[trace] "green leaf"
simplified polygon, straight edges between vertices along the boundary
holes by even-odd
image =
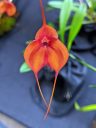
[[[93,66],[89,64],[83,60],[82,60],[78,58],[72,54],[70,54],[70,57],[75,60],[77,61],[86,67],[94,71],[95,73],[96,71],[96,67]]]
[[[25,62],[21,65],[20,69],[20,73],[25,73],[31,71],[31,70]]]
[[[81,107],[80,106],[76,101],[74,104],[75,110],[83,112],[96,111],[96,104],[93,104]]]
[[[48,4],[48,6],[53,7],[51,8],[61,9],[63,4],[63,1],[49,1]],[[72,5],[72,10],[75,11],[76,11],[79,5],[77,2],[74,2],[73,7]]]
[[[66,26],[71,13],[73,4],[73,0],[64,0],[64,3],[63,1],[62,6],[60,11],[59,24],[59,29],[60,37],[63,43],[64,41],[64,35],[66,30]]]
[[[75,101],[74,106],[76,110],[80,110],[80,107],[78,103],[76,102]]]
[[[75,13],[72,21],[70,30],[68,40],[68,44],[67,44],[69,52],[71,50],[72,44],[75,38],[80,30],[81,27],[83,23],[83,21],[86,15],[86,8],[85,4],[80,4],[80,6],[79,7]]]

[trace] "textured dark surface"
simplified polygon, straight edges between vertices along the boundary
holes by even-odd
[[[80,96],[81,96],[83,92],[86,88],[87,87],[84,83],[85,76],[87,73],[87,68],[78,62],[73,60],[74,59],[69,58],[68,62],[60,72],[59,71],[58,77],[56,82],[56,86],[52,102],[49,114],[53,115],[51,116],[59,117],[63,116],[69,113],[73,107],[75,101],[77,101]],[[42,91],[44,96],[47,101],[48,103],[50,98],[52,91],[54,80],[55,73],[50,70],[50,69],[45,67],[42,71],[42,73],[39,73],[39,80],[41,88]],[[37,84],[36,83],[33,87],[32,85],[31,94],[32,92],[32,97],[37,104],[45,111],[46,111],[46,106],[45,106],[39,91]],[[81,57],[77,55],[78,59],[79,58]],[[76,57],[76,53],[72,53],[75,54]]]
[[[96,35],[95,37],[96,30],[96,26],[95,28],[96,24],[90,24],[88,25],[83,25],[78,35],[75,40],[74,44],[72,48],[74,50],[80,51],[84,50],[83,51],[89,50],[93,49],[92,50],[96,49]]]
[[[25,124],[32,128],[39,128],[40,124],[42,128],[53,128],[83,128],[90,128],[91,122],[96,112],[81,113],[74,110],[72,110],[69,114],[62,118],[54,118],[50,117],[45,121],[43,121],[44,112],[35,104],[34,103],[30,93],[31,86],[35,84],[35,80],[34,76],[32,72],[25,74],[20,74],[19,72],[19,68],[23,61],[23,56],[22,52],[26,46],[25,43],[28,40],[33,39],[35,33],[38,28],[40,27],[41,23],[41,14],[39,8],[39,4],[38,0],[28,0],[30,1],[25,0],[19,1],[19,0],[15,2],[17,3],[18,8],[22,13],[18,20],[16,28],[11,32],[0,39],[0,111],[3,112]],[[93,103],[96,103],[96,89],[92,88],[87,88],[83,94],[78,100],[81,105],[85,105]],[[86,75],[85,82],[86,86],[90,85],[91,84],[96,84],[96,73],[90,70],[88,70],[87,77]],[[88,52],[78,53],[82,56],[91,64],[95,66],[96,66],[96,56],[92,55],[92,54],[89,50]],[[48,20],[53,21],[54,21],[56,17],[56,13],[52,12],[48,12],[46,16]],[[44,0],[44,1],[46,5],[47,0],[46,1]]]

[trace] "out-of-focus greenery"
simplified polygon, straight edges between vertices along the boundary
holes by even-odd
[[[65,34],[66,30],[70,29],[69,30],[67,45],[68,49],[70,52],[73,42],[81,28],[84,20],[87,13],[87,8],[85,4],[83,3],[79,4],[81,3],[74,2],[73,0],[64,0],[62,1],[49,1],[48,4],[50,6],[53,8],[55,8],[60,9],[59,22],[58,20],[59,24],[59,34],[60,38],[63,43],[65,42]],[[68,24],[68,23],[71,17],[71,19],[72,19],[70,24]]]
[[[16,23],[16,19],[13,17],[9,17],[5,15],[6,16],[2,16],[0,19],[0,35],[1,37],[4,33],[9,31],[12,30],[13,27]]]
[[[89,23],[92,22],[92,23],[96,23],[96,0],[86,0],[88,6],[87,9],[87,15],[89,19]]]
[[[84,0],[87,2],[85,2],[82,0],[82,4],[84,4],[85,5],[87,9],[86,14],[86,20],[85,18],[83,24],[96,23],[96,0]],[[53,8],[57,9],[61,9],[63,4],[63,1],[61,0],[55,0],[57,1],[50,0],[48,3],[48,4],[51,9],[55,9]],[[73,2],[72,11],[76,11],[80,5],[80,3],[78,2],[73,1],[75,2]]]

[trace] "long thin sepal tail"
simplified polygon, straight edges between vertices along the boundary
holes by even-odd
[[[56,84],[58,73],[56,73],[54,83],[52,91],[52,95],[51,95],[49,103],[46,114],[45,113],[44,119],[46,119],[50,110],[51,105],[54,94],[55,90]]]
[[[40,4],[42,16],[43,24],[44,26],[46,23],[46,19],[44,11],[44,8],[42,0],[40,0]]]
[[[45,99],[40,86],[37,74],[35,74],[35,76],[37,83],[40,94],[44,102],[44,103],[48,109],[48,103],[47,105],[46,99]]]

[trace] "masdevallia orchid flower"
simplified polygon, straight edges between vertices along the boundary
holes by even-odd
[[[0,15],[4,14],[5,13],[9,16],[14,16],[16,12],[16,8],[14,4],[11,2],[9,1],[11,0],[1,0],[0,3]]]
[[[44,10],[42,2],[42,0],[40,0],[40,2],[42,13],[43,24],[41,28],[40,28],[36,34],[35,38],[36,39],[29,43],[29,44],[25,50],[24,55],[25,60],[26,62],[32,70],[34,72],[39,89],[41,95],[44,101],[46,106],[47,106],[47,111],[45,115],[45,119],[46,118],[50,110],[50,108],[52,101],[55,89],[57,77],[59,72],[67,62],[68,60],[69,54],[67,49],[63,43],[58,39],[58,35],[55,29],[46,24],[46,19],[44,14]],[[50,100],[48,105],[42,93],[38,79],[38,74],[41,69],[46,66],[49,66],[51,69],[55,71],[55,78],[52,93]]]

